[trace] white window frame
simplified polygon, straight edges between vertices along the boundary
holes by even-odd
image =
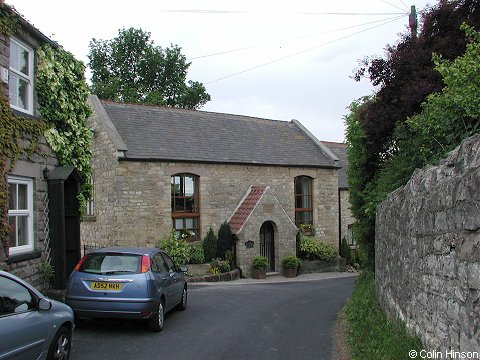
[[[9,246],[9,255],[14,255],[22,253],[29,252],[34,250],[34,232],[33,209],[33,204],[34,200],[33,193],[33,180],[31,179],[13,176],[8,176],[7,179],[9,187],[13,184],[17,185],[20,184],[27,186],[27,209],[8,209],[8,215],[9,219],[14,216],[27,216],[27,226],[28,230],[27,243],[26,245],[18,246]]]
[[[17,110],[28,114],[33,115],[33,98],[34,76],[34,52],[32,48],[26,45],[17,39],[12,37],[10,40],[10,60],[14,56],[18,56],[18,54],[13,54],[12,47],[12,42],[24,50],[29,54],[28,69],[29,75],[25,74],[11,67],[11,60],[9,65],[10,77],[12,77],[12,73],[22,79],[28,83],[28,100],[26,105],[27,107],[26,109],[18,106],[18,100],[16,104],[12,103],[12,99],[10,99],[10,104],[12,108]]]
[[[87,206],[85,210],[85,215],[88,216],[92,217],[95,216],[95,185],[93,173],[90,178],[90,183],[92,186],[92,193],[90,199],[88,199],[87,204]]]

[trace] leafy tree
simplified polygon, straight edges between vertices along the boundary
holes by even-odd
[[[92,71],[92,92],[103,99],[137,103],[143,103],[166,106],[193,109],[198,109],[211,99],[202,83],[194,81],[186,81],[187,72],[190,65],[181,53],[181,48],[175,45],[170,48],[163,49],[155,45],[150,38],[151,34],[140,29],[129,28],[119,30],[116,38],[109,40],[100,40],[92,39],[89,45],[89,66]]]
[[[459,26],[465,21],[476,29],[480,29],[480,7],[477,0],[459,0],[455,1],[440,1],[437,6],[425,9],[422,13],[422,29],[417,39],[411,39],[409,34],[403,35],[395,46],[387,46],[385,58],[367,58],[363,60],[355,75],[356,81],[367,75],[373,85],[377,86],[375,101],[359,110],[359,115],[368,146],[366,154],[366,162],[369,167],[369,180],[373,179],[384,161],[391,153],[394,142],[393,135],[397,124],[405,122],[407,118],[421,112],[421,105],[426,99],[429,94],[441,91],[444,85],[442,78],[435,68],[432,58],[432,53],[440,54],[444,59],[453,59],[463,54],[466,47],[466,40]]]
[[[465,53],[453,60],[448,60],[437,54],[432,55],[433,61],[444,86],[441,91],[430,94],[422,105],[419,113],[395,125],[390,146],[381,162],[377,164],[378,170],[372,174],[367,154],[369,143],[360,114],[362,110],[376,100],[375,98],[353,103],[350,109],[351,113],[346,118],[350,165],[348,174],[351,188],[351,197],[352,211],[357,218],[356,231],[361,235],[356,240],[367,247],[370,260],[374,259],[373,243],[375,227],[375,209],[388,193],[405,184],[416,168],[436,163],[468,136],[480,132],[480,100],[478,96],[480,89],[480,34],[472,27],[463,24],[460,29],[467,34],[464,41],[466,45]]]

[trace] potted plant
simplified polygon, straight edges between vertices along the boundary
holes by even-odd
[[[284,276],[289,278],[297,276],[298,268],[298,267],[300,263],[299,259],[296,256],[292,255],[287,255],[289,256],[285,256],[282,260],[282,264],[283,272]]]
[[[266,257],[262,256],[259,256],[255,257],[252,264],[253,270],[252,277],[255,279],[266,279],[266,270],[268,265],[268,261]]]

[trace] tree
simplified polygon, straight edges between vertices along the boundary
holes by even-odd
[[[218,240],[212,228],[210,227],[205,238],[204,239],[203,246],[205,261],[208,262],[212,261],[215,257],[217,249],[217,246]]]
[[[155,45],[150,38],[151,34],[140,29],[129,28],[119,30],[116,38],[109,40],[100,40],[92,39],[89,45],[89,66],[92,72],[92,82],[91,91],[102,99],[126,102],[140,103],[192,109],[198,109],[211,99],[202,83],[193,81],[186,81],[187,72],[190,65],[181,53],[181,48],[175,45],[170,48],[163,49]]]
[[[476,95],[479,91],[478,76],[478,45],[466,45],[474,40],[478,42],[475,30],[480,30],[480,7],[477,0],[441,1],[438,5],[423,12],[423,26],[418,38],[412,39],[407,35],[403,35],[396,46],[388,46],[386,58],[365,59],[355,75],[357,80],[368,73],[368,77],[377,90],[374,96],[353,103],[346,119],[349,163],[350,202],[352,211],[357,220],[355,227],[356,239],[367,251],[372,266],[374,257],[375,217],[376,207],[389,192],[406,183],[416,168],[436,161],[457,145],[465,136],[477,132],[480,126],[478,119]],[[463,21],[472,27],[462,26]]]

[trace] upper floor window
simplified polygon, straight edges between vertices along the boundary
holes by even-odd
[[[10,42],[9,86],[9,97],[12,108],[26,113],[33,114],[33,100],[34,56],[33,50],[17,40],[11,37]]]
[[[174,228],[176,231],[178,238],[184,238],[188,240],[195,240],[200,239],[199,229],[200,229],[199,191],[199,178],[197,175],[189,174],[176,174],[171,177],[171,197],[172,217]]]
[[[312,188],[313,179],[307,176],[299,176],[294,178],[295,198],[295,224],[298,226],[302,224],[307,225],[313,225],[313,213]]]
[[[91,196],[89,200],[88,199],[86,208],[85,212],[85,215],[91,217],[95,215],[95,204],[94,200],[95,190],[95,186],[93,174],[92,174],[90,178],[90,184],[92,188]]]
[[[29,179],[13,177],[8,177],[8,196],[9,200],[8,213],[8,217],[10,229],[9,234],[9,255],[11,255],[34,250],[33,241],[34,237],[33,230],[33,181]]]

